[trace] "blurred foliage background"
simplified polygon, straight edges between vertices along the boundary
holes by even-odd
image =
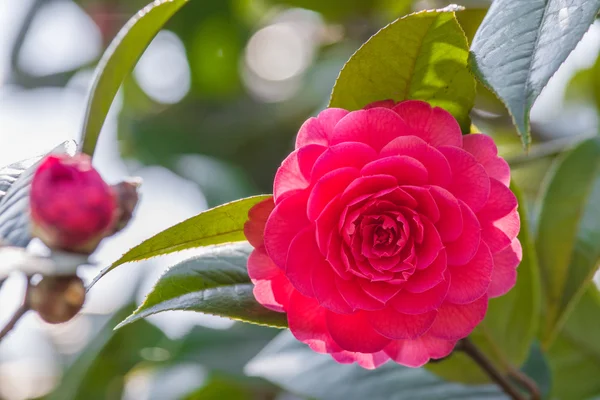
[[[94,256],[97,266],[82,272],[87,280],[138,242],[208,207],[253,194],[269,193],[276,168],[293,146],[294,135],[304,120],[327,106],[329,94],[342,64],[370,35],[389,22],[409,12],[446,6],[446,1],[378,0],[192,0],[157,36],[121,89],[102,133],[95,162],[103,177],[115,181],[126,175],[140,175],[145,181],[136,220],[123,232],[107,241]],[[243,366],[279,332],[273,329],[237,324],[214,317],[177,312],[156,316],[114,332],[112,328],[136,306],[165,267],[189,255],[190,251],[124,267],[108,276],[90,292],[83,314],[66,324],[52,327],[30,314],[0,347],[0,400],[32,399],[74,400],[267,399],[290,400],[300,398],[259,379],[244,377]],[[78,139],[85,97],[97,60],[120,28],[148,0],[0,0],[0,165],[46,151],[65,139]],[[502,153],[512,165],[514,178],[533,204],[552,160],[579,141],[597,134],[600,108],[600,24],[596,23],[545,89],[532,111],[533,148],[525,155],[505,108],[481,85],[472,119],[479,130],[495,137]],[[490,3],[484,0],[463,0],[459,19],[468,37],[472,38]],[[23,279],[14,275],[0,293],[0,324],[5,321],[22,297]]]

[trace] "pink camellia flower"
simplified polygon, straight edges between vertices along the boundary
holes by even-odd
[[[421,101],[382,101],[355,112],[332,108],[305,122],[298,134],[295,150],[284,160],[275,177],[273,199],[260,203],[251,210],[245,229],[246,237],[255,248],[248,261],[248,272],[255,284],[254,295],[259,302],[270,309],[286,313],[291,332],[315,351],[329,354],[340,363],[356,362],[366,368],[375,368],[390,359],[407,366],[418,367],[430,360],[448,356],[459,339],[466,337],[485,316],[489,298],[505,294],[516,282],[516,268],[523,255],[517,237],[520,225],[516,198],[509,189],[510,171],[490,137],[480,134],[462,135],[456,120],[444,110]]]
[[[117,206],[116,197],[113,190],[92,166],[90,157],[84,154],[72,155],[50,155],[45,158],[36,171],[31,185],[30,206],[33,234],[38,237],[51,248],[75,252],[89,253],[95,249],[99,242],[112,230],[117,214]]]

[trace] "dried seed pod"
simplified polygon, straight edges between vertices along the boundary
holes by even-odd
[[[43,278],[38,284],[30,289],[28,301],[31,309],[37,312],[44,321],[53,324],[57,324],[69,321],[81,310],[85,300],[85,288],[82,280],[76,276],[49,276]]]

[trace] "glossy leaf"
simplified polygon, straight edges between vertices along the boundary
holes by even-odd
[[[367,41],[349,60],[341,71],[333,89],[329,106],[354,110],[359,109],[372,102],[387,99],[401,100],[410,99],[425,100],[435,106],[439,106],[450,112],[459,122],[465,133],[469,131],[470,124],[469,113],[474,104],[475,92],[475,80],[467,69],[468,51],[467,39],[455,17],[456,6],[440,10],[425,11],[412,14],[397,20],[382,29]]]
[[[519,236],[523,249],[523,259],[518,268],[518,277],[515,287],[505,295],[494,299],[490,299],[487,313],[485,319],[470,336],[471,340],[493,361],[498,368],[505,371],[511,366],[521,366],[527,358],[539,324],[540,302],[540,289],[538,264],[530,232],[527,216],[526,202],[513,182],[511,188],[517,195],[519,203],[519,213],[521,220],[521,230]],[[427,368],[446,379],[459,382],[474,383],[486,382],[490,379],[463,352],[455,352],[447,359],[440,362],[427,364]]]
[[[529,147],[531,140],[530,135],[529,116],[530,110],[539,94],[560,66],[575,47],[594,20],[600,8],[600,0],[572,0],[567,2],[562,0],[494,0],[473,41],[471,48],[470,61],[474,74],[504,102],[512,116],[524,146]]]
[[[309,347],[295,339],[289,331],[284,331],[246,366],[246,374],[264,378],[292,392],[307,397],[324,400],[445,400],[506,399],[505,395],[494,385],[465,385],[443,381],[422,368],[409,368],[390,362],[374,370],[367,370],[357,365],[339,364],[327,355],[314,352]]]
[[[565,320],[570,310],[592,278],[600,259],[600,225],[598,219],[600,212],[600,138],[592,138],[581,143],[555,164],[554,172],[550,173],[545,192],[541,195],[541,206],[539,211],[537,237],[536,242],[545,297],[545,321],[542,331],[542,343],[544,348],[548,347]]]
[[[111,105],[123,80],[130,74],[138,60],[155,35],[161,30],[164,25],[188,0],[155,0],[130,19],[113,40],[101,59],[96,69],[94,81],[88,99],[82,133],[81,149],[85,154],[93,155],[100,132]]]
[[[29,232],[29,199],[30,187],[32,179],[39,163],[44,156],[39,156],[7,166],[0,171],[0,240],[13,246],[26,247],[31,239]],[[74,141],[66,141],[55,148],[49,153],[66,154],[74,155],[76,149],[76,145]]]
[[[148,239],[125,253],[122,257],[100,273],[89,286],[94,284],[107,273],[122,264],[188,249],[230,242],[246,241],[243,231],[244,224],[247,220],[247,214],[250,208],[259,202],[270,197],[270,194],[250,197],[225,204],[205,211],[194,217],[188,219],[167,229]]]
[[[279,327],[287,327],[287,315],[266,309],[255,300],[252,292],[253,287],[246,269],[247,260],[252,248],[248,242],[210,247],[202,254],[171,267],[158,281],[143,303],[135,312],[121,323],[119,327],[156,313],[173,310],[190,310],[257,324]]]
[[[600,397],[600,358],[600,325],[598,321],[600,314],[600,294],[594,284],[589,284],[580,300],[568,318],[563,328],[548,350],[548,358],[554,379],[551,394],[553,399],[587,399]]]

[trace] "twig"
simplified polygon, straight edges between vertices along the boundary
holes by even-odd
[[[467,338],[460,340],[457,350],[462,351],[475,361],[482,370],[497,384],[502,388],[502,390],[514,400],[528,400],[509,380],[506,376],[502,374],[480,350]]]
[[[24,316],[30,308],[29,305],[29,294],[31,285],[28,277],[27,285],[25,294],[24,299],[22,304],[15,312],[9,321],[0,332],[0,341],[2,341],[7,334],[14,328],[20,319],[20,318]]]

